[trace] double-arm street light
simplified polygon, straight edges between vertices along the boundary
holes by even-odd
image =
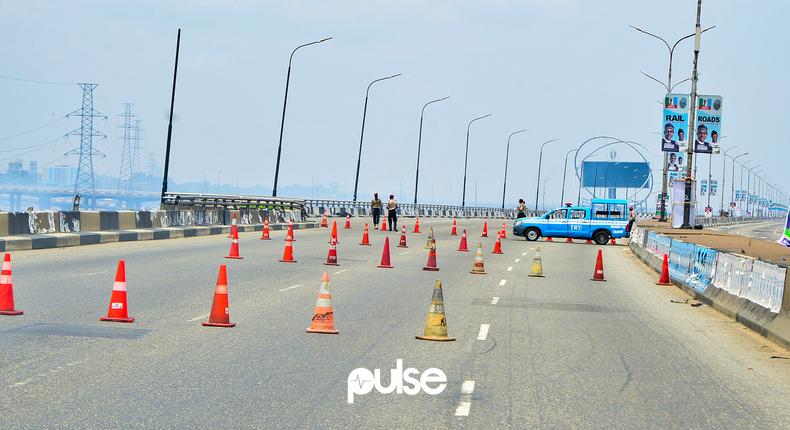
[[[276,162],[274,182],[272,196],[277,197],[277,191],[279,171],[284,127],[289,86],[292,62],[294,55],[300,48],[324,42],[332,39],[332,37],[328,37],[323,39],[297,46],[292,52],[289,58],[289,62],[287,74],[284,99],[279,139]]]
[[[737,161],[738,158],[745,156],[749,154],[749,152],[745,152],[733,157],[731,157],[733,163],[732,167],[731,182],[731,195],[730,202],[733,203],[735,202],[734,185],[734,181],[735,165]]]
[[[450,98],[450,95],[445,97],[441,98],[429,101],[430,102],[425,103],[421,111],[419,130],[418,139],[417,162],[416,169],[415,181],[414,204],[417,204],[418,189],[419,173],[420,157],[421,149],[421,139],[422,133],[424,112],[428,105],[446,100]]]
[[[486,114],[488,115],[481,116],[473,119],[468,123],[466,139],[466,148],[465,153],[464,172],[463,184],[462,199],[462,207],[465,207],[465,195],[467,176],[468,154],[469,144],[470,128],[473,123],[479,120],[489,117],[494,114]]]
[[[665,88],[667,93],[671,93],[675,86],[690,80],[692,78],[687,78],[680,81],[673,85],[672,82],[672,66],[674,50],[680,42],[689,38],[694,37],[696,33],[689,34],[679,39],[672,45],[663,38],[633,25],[630,25],[630,27],[644,34],[657,39],[664,43],[668,50],[669,55],[668,72],[668,76],[666,84],[660,80],[653,77],[644,72],[640,72],[647,77],[659,83]],[[667,183],[667,174],[668,157],[667,152],[664,152],[664,156],[662,172],[662,192],[660,202],[660,216],[659,221],[666,222],[666,211]],[[711,26],[700,31],[700,34],[706,32],[716,26]]]
[[[517,134],[527,131],[527,129],[522,129],[511,133],[508,137],[506,151],[505,167],[504,172],[503,194],[502,199],[502,210],[505,206],[505,200],[507,180],[508,163],[509,155],[509,148],[512,137]]]
[[[401,76],[401,73],[389,76],[380,78],[373,81],[369,84],[366,91],[366,95],[364,105],[361,131],[356,171],[353,197],[353,201],[356,202],[357,200],[358,183],[361,161],[361,155],[363,143],[365,126],[367,105],[368,105],[369,93],[372,85],[378,82],[390,79]]]
[[[724,211],[724,195],[726,183],[726,159],[731,156],[727,153],[733,150],[739,146],[735,145],[725,150],[722,149],[721,154],[723,155],[722,160],[723,160],[722,173],[721,195],[720,214]]]
[[[542,143],[540,148],[539,161],[537,175],[536,195],[536,199],[535,210],[538,211],[538,206],[540,182],[541,171],[542,161],[542,156],[543,150],[546,144],[554,142],[560,139],[554,138],[549,140]]]

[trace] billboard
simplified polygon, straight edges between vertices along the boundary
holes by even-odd
[[[700,195],[705,196],[709,194],[711,196],[715,196],[717,191],[717,180],[711,180],[710,183],[706,180],[700,180]]]
[[[593,188],[640,188],[644,186],[650,175],[650,164],[643,162],[615,162],[593,161],[584,161],[582,165],[582,183],[584,187]]]
[[[685,94],[674,94],[670,93],[665,96],[661,128],[661,150],[665,152],[677,153],[686,151],[688,132],[689,95]]]
[[[695,122],[694,152],[698,153],[717,154],[720,152],[719,138],[721,137],[721,124],[722,102],[721,96],[715,95],[699,95],[697,99],[697,106]]]

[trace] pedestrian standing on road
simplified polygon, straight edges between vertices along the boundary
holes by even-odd
[[[371,202],[371,206],[373,219],[374,229],[378,229],[378,226],[381,214],[382,202],[379,198],[378,193],[374,193],[374,197]]]
[[[525,214],[526,209],[526,205],[524,200],[523,199],[519,199],[519,203],[517,209],[517,218],[525,218],[526,216],[526,212]]]
[[[388,204],[387,202],[389,230],[397,232],[397,214],[398,204],[395,199],[393,194],[390,194]]]
[[[634,223],[635,223],[636,219],[636,213],[634,207],[635,206],[630,206],[629,209],[629,219],[626,230],[626,233],[630,236],[631,231]]]

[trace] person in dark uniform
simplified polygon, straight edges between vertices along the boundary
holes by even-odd
[[[397,231],[397,216],[398,202],[394,199],[394,195],[390,194],[389,199],[387,204],[389,229],[391,231]]]

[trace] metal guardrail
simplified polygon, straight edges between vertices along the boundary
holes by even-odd
[[[442,216],[463,217],[498,218],[506,218],[515,219],[517,214],[516,210],[508,208],[472,207],[467,207],[448,205],[442,205],[399,203],[398,215],[403,216],[442,217]],[[354,216],[368,216],[371,212],[371,206],[369,202],[314,199],[306,199],[304,203],[306,211],[309,215],[318,216],[326,213],[343,216],[347,214]],[[527,216],[536,216],[543,212],[527,210]]]
[[[705,227],[725,226],[739,224],[771,220],[781,220],[781,218],[775,217],[699,217],[699,216],[695,218],[696,224]]]
[[[240,195],[236,196],[215,194],[187,193],[167,192],[162,199],[162,209],[184,209],[197,207],[210,208],[237,209],[249,208],[266,209],[271,209],[304,210],[305,201],[301,199],[286,198],[262,196],[248,196]]]

